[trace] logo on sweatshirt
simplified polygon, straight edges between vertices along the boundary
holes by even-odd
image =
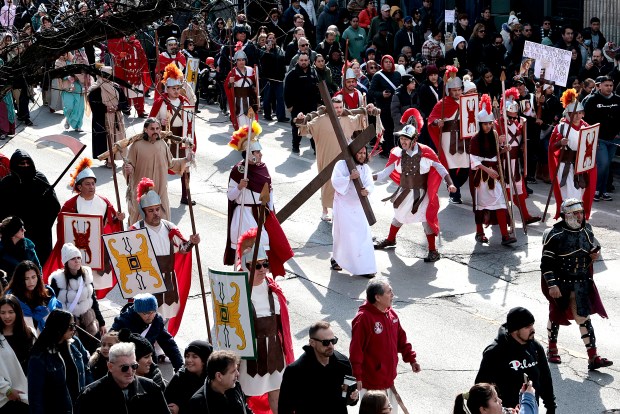
[[[374,332],[375,334],[379,334],[382,333],[383,329],[381,322],[375,322],[374,328]]]
[[[522,362],[515,360],[510,361],[509,364],[513,370],[517,371],[522,370],[523,370],[536,366],[539,362],[535,361],[528,362],[525,358]]]

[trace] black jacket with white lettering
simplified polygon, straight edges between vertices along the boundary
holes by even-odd
[[[536,397],[542,399],[548,413],[554,414],[556,406],[552,380],[544,349],[536,340],[532,340],[523,345],[518,343],[507,331],[502,325],[494,342],[485,349],[478,374],[474,383],[486,382],[496,384],[498,394],[502,400],[503,406],[513,408],[519,403],[519,392],[524,381],[523,373],[527,374],[536,390]]]
[[[591,125],[600,123],[600,129],[599,138],[603,140],[613,140],[620,131],[620,124],[617,119],[620,119],[620,96],[614,93],[608,98],[604,97],[600,92],[594,92],[585,99],[583,103],[585,111],[584,120]]]

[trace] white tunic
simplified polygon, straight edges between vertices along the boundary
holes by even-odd
[[[229,200],[234,201],[238,204],[233,213],[230,229],[231,248],[236,250],[238,238],[251,228],[256,228],[258,225],[252,213],[252,205],[259,204],[260,193],[254,192],[247,188],[240,190],[238,188],[238,183],[230,178],[227,195]],[[261,236],[261,245],[265,250],[269,250],[269,238],[267,232],[263,229]],[[273,190],[270,194],[269,210],[273,210]],[[242,214],[241,209],[242,200],[245,200]],[[240,215],[243,215],[240,225]]]
[[[457,149],[464,147],[464,152],[461,154],[457,152],[454,155],[450,154],[450,145],[451,135],[449,130],[445,127],[442,131],[441,142],[442,151],[446,158],[449,169],[462,168],[469,168],[470,164],[468,151],[470,139],[465,140],[461,140],[457,128]],[[459,112],[458,110],[449,118],[445,118],[446,121],[454,120]]]
[[[247,372],[247,360],[241,360],[239,371],[239,382],[245,395],[250,396],[259,396],[270,391],[278,390],[282,381],[283,371],[276,371],[272,374],[267,373],[263,376],[257,375],[254,377],[249,376]],[[262,284],[253,287],[251,297],[252,303],[255,309],[257,318],[269,316],[271,315],[268,297],[268,285],[265,279]],[[280,306],[278,297],[274,292],[273,296],[274,302],[274,310],[276,314],[280,314]]]
[[[510,142],[512,138],[509,134],[506,137],[507,143],[509,143],[512,148],[516,147],[520,147],[521,143],[523,139],[523,134],[518,134],[514,142]],[[523,174],[520,175],[521,179],[516,181],[515,182],[517,193],[519,195],[523,194],[523,185],[522,181],[523,177]],[[517,161],[511,157],[511,169],[513,176],[515,173],[519,167]],[[516,133],[518,125],[515,123],[510,124],[512,125],[508,125],[508,130],[512,132],[512,133]],[[506,188],[513,192],[512,184],[509,183],[512,181],[506,182]],[[511,176],[510,180],[513,178]]]
[[[411,190],[403,202],[395,209],[394,218],[399,222],[404,224],[406,223],[427,222],[426,211],[428,206],[429,200],[428,194],[424,197],[415,214],[411,214],[415,194]],[[402,174],[402,167],[400,158],[402,155],[402,148],[395,148],[392,153],[399,157],[399,160],[391,164],[382,171],[377,174],[377,182],[385,181],[394,170]],[[441,163],[435,162],[430,159],[425,157],[421,157],[420,162],[420,174],[428,174],[433,166],[443,178],[449,173]],[[419,152],[419,146],[416,144],[413,151],[408,151],[409,156],[413,156]]]
[[[561,162],[557,174],[557,184],[561,183],[563,171],[566,166],[569,170],[566,180],[566,185],[560,187],[561,195],[563,200],[570,198],[575,198],[583,201],[583,196],[586,190],[574,187],[574,165],[570,163],[567,167],[565,162]],[[570,127],[568,137],[568,147],[575,152],[578,149],[579,137],[580,132],[574,128]],[[564,136],[566,132],[565,131],[569,124],[563,123],[563,127],[559,127],[559,132]]]
[[[494,189],[490,189],[486,181],[480,180],[479,186],[475,188],[475,201],[476,210],[491,210],[506,209],[506,204],[502,189],[499,180],[495,180],[495,184]],[[496,162],[497,158],[496,156],[490,158],[486,158],[474,155],[470,155],[471,161],[471,170],[478,170],[483,161]]]
[[[354,275],[372,274],[377,272],[372,236],[370,228],[360,201],[345,161],[341,160],[335,164],[331,179],[335,192],[333,208],[333,225],[332,229],[333,241],[333,257],[342,268]],[[360,173],[360,179],[363,187],[371,193],[374,189],[374,185],[370,168],[367,164],[355,166]]]
[[[249,66],[245,66],[245,71],[246,77],[242,77],[234,82],[234,87],[254,87],[254,81],[255,77],[253,68]],[[239,127],[246,125],[251,125],[251,119],[245,114],[249,109],[244,104],[246,100],[242,99],[240,105],[240,111],[237,117]],[[242,74],[235,67],[235,76],[242,76]],[[251,83],[248,86],[248,80]]]

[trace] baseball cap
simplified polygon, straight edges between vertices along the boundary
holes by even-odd
[[[383,12],[386,11],[390,11],[390,6],[386,4],[385,4],[381,7],[381,11]]]
[[[406,16],[404,19],[404,22],[412,22],[413,20],[414,19],[410,16]]]

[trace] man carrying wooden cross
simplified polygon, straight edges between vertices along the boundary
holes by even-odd
[[[317,166],[319,172],[340,154],[341,150],[338,140],[334,133],[334,128],[324,106],[315,111],[308,114],[299,113],[295,120],[300,135],[311,135],[316,143],[317,155]],[[350,139],[354,132],[362,130],[366,127],[367,115],[378,115],[381,111],[370,104],[365,108],[361,107],[355,110],[345,110],[342,96],[335,96],[331,101],[343,131],[346,138]],[[321,190],[322,214],[321,219],[325,221],[331,221],[328,210],[333,207],[334,189],[330,181],[326,181]]]

